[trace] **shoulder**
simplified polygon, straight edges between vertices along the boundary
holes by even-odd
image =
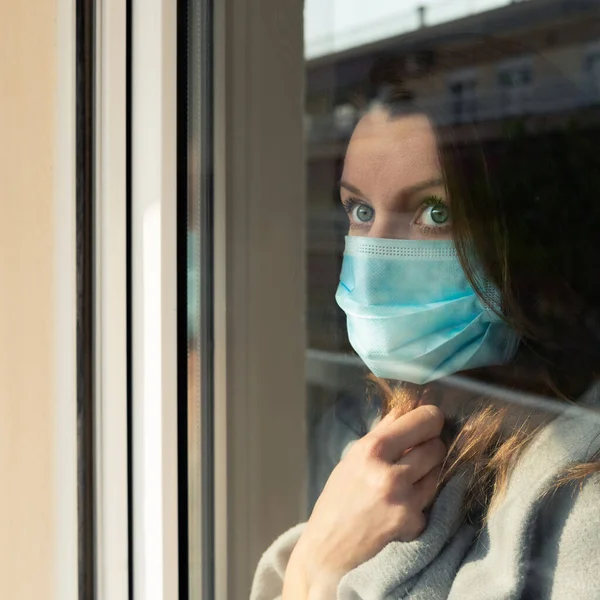
[[[598,415],[573,406],[543,429],[525,451],[513,469],[501,500],[490,514],[482,533],[459,572],[455,584],[457,598],[492,597],[490,590],[512,590],[515,597],[548,599],[573,598],[588,600],[600,598],[600,553],[596,549],[600,540],[600,475],[594,473],[578,483],[556,487],[556,483],[570,467],[589,462],[599,449],[600,431]],[[521,594],[524,585],[527,593]]]
[[[559,487],[555,493],[550,495],[543,512],[548,513],[548,517],[553,521],[555,527],[561,526],[563,539],[568,532],[579,531],[584,541],[591,535],[597,542],[600,538],[600,490],[600,472],[596,472],[577,482],[570,483]]]
[[[534,520],[531,524],[534,541],[528,578],[539,590],[535,597],[556,599],[576,597],[580,600],[600,598],[600,554],[597,550],[600,543],[600,472],[593,472],[577,481],[557,486],[556,482],[561,479],[570,468],[596,460],[600,449],[600,416],[598,412],[598,390],[596,386],[587,396],[586,401],[572,407],[540,436],[540,443],[530,455],[530,466],[522,471],[531,487],[535,489],[537,481],[544,482],[545,492],[538,501],[534,501]],[[523,477],[518,489],[522,494],[526,494]]]
[[[538,529],[539,565],[540,571],[548,573],[551,578],[551,598],[576,597],[581,600],[600,598],[600,524],[600,473],[594,473],[580,483],[574,483],[563,486],[545,500],[540,516]]]

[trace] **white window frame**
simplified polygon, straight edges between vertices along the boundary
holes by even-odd
[[[98,600],[129,600],[128,480],[127,363],[127,319],[126,182],[126,54],[127,40],[126,3],[122,0],[102,0],[96,4],[96,196],[95,278],[96,386],[95,392],[96,452],[96,591]]]
[[[178,598],[177,413],[177,337],[176,220],[177,196],[176,173],[177,100],[177,3],[171,0],[133,0],[132,50],[132,270],[133,444],[133,576],[135,597],[147,600],[168,600]]]
[[[304,517],[306,465],[305,414],[305,224],[303,104],[304,67],[302,2],[295,0],[215,0],[215,22],[215,266],[215,491],[215,598],[232,599],[246,597],[259,556],[278,534]],[[132,87],[132,288],[133,484],[133,558],[127,555],[126,223],[125,206],[125,3],[114,0],[99,2],[97,250],[98,311],[97,413],[98,591],[100,600],[127,600],[128,565],[131,558],[135,596],[147,600],[177,598],[179,593],[177,444],[177,297],[176,264],[177,3],[166,0],[133,0]],[[277,294],[273,293],[272,273],[277,273]]]
[[[55,246],[54,250],[55,308],[55,376],[54,387],[56,402],[55,427],[55,497],[54,520],[57,533],[53,558],[54,588],[51,593],[53,598],[64,600],[78,600],[78,514],[77,413],[76,270],[76,55],[75,0],[59,0],[57,4],[56,42],[57,90],[55,121],[56,125],[54,195],[54,214]]]
[[[127,124],[127,24],[126,3],[121,0],[103,0],[97,4],[96,101],[96,425],[97,596],[99,600],[129,600],[129,579],[132,574],[135,598],[165,600],[178,597],[177,433],[176,256],[176,3],[165,0],[134,0],[132,7],[132,122]],[[127,372],[127,166],[126,127],[132,126],[131,268],[132,272],[132,373]],[[128,478],[128,377],[132,377],[132,482]],[[129,555],[129,526],[133,527],[134,556]],[[129,524],[129,492],[133,498],[133,523]]]

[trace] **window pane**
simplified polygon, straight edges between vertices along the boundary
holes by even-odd
[[[308,525],[278,540],[258,568],[256,598],[270,598],[267,587],[280,592],[284,577],[291,581],[308,571],[308,586],[329,586],[330,597],[387,598],[569,597],[600,585],[593,571],[597,560],[580,541],[588,508],[597,501],[598,399],[596,377],[600,355],[599,288],[595,275],[600,257],[595,231],[600,221],[595,199],[599,187],[597,42],[600,28],[589,23],[600,14],[592,3],[541,2],[458,2],[360,3],[313,0],[305,4],[306,74],[307,333]],[[285,575],[268,572],[277,551],[290,553],[299,537],[302,542]],[[422,404],[436,405],[437,417],[417,408]],[[562,562],[566,552],[580,557],[578,564]],[[398,416],[378,427],[379,419],[395,410]],[[441,416],[441,422],[429,430],[424,423]],[[594,518],[594,539],[600,536],[600,521]]]
[[[181,172],[186,174],[179,187],[181,217],[179,234],[184,240],[185,270],[178,271],[185,276],[184,302],[179,306],[186,306],[186,329],[180,332],[180,344],[186,343],[181,356],[187,360],[187,380],[184,419],[180,420],[180,451],[187,452],[186,471],[180,468],[180,473],[187,481],[187,503],[180,500],[180,524],[187,523],[187,540],[182,532],[180,547],[180,593],[191,600],[197,600],[214,597],[214,553],[214,475],[213,454],[214,361],[213,268],[214,263],[213,232],[213,139],[214,121],[212,97],[213,93],[213,35],[212,2],[208,0],[180,2],[179,60],[180,64],[180,120],[182,135],[179,160],[185,165]]]
[[[189,128],[187,267],[190,571],[192,597],[213,596],[212,579],[224,559],[230,589],[245,589],[261,551],[266,551],[254,575],[253,600],[271,600],[292,589],[301,597],[346,598],[593,598],[600,587],[600,560],[586,548],[600,537],[597,500],[600,442],[598,367],[600,363],[599,209],[600,169],[599,16],[596,3],[555,0],[402,3],[306,0],[303,114],[290,98],[285,69],[299,68],[302,59],[292,41],[301,23],[268,29],[278,20],[239,19],[234,10],[225,11],[231,37],[215,41],[225,58],[214,64],[209,43],[191,35]],[[212,124],[226,133],[216,135],[215,172],[228,191],[212,196]],[[304,143],[305,198],[289,164]],[[211,112],[212,80],[203,79],[208,62],[225,70],[215,72],[215,89],[227,91]],[[306,363],[306,381],[298,384],[289,356]],[[213,292],[212,266],[224,291],[222,306]],[[305,274],[293,260],[305,237]],[[258,31],[287,42],[260,45]],[[213,208],[226,225],[213,235]],[[211,388],[218,375],[226,384],[221,396]],[[255,546],[268,529],[274,546]],[[212,364],[213,341],[226,350]],[[199,9],[196,4],[190,22],[202,25]],[[219,501],[218,478],[227,492]],[[217,245],[224,255],[211,263]],[[299,309],[306,287],[306,312]],[[240,38],[249,46],[239,53]]]

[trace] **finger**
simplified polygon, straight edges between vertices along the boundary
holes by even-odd
[[[430,505],[434,500],[438,484],[441,474],[441,468],[436,466],[417,482],[413,484],[414,502],[419,508],[424,509]]]
[[[368,451],[378,458],[387,462],[395,462],[400,459],[405,451],[440,435],[444,422],[444,418],[440,409],[431,405],[422,405],[394,420],[387,423],[385,427],[372,432],[363,439]]]
[[[399,410],[393,408],[387,412],[373,428],[372,431],[375,431],[384,429],[391,423],[402,415]]]
[[[418,481],[428,474],[435,467],[441,465],[446,455],[446,447],[440,438],[436,437],[412,448],[394,465],[394,469],[398,470],[402,475],[404,479],[410,483],[414,483]]]

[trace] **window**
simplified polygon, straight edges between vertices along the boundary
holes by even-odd
[[[581,91],[572,83],[585,49],[597,34],[588,26],[599,9],[549,0],[547,12],[536,2],[473,4],[451,13],[449,3],[431,2],[395,28],[393,11],[369,30],[368,8],[331,1],[312,4],[306,14],[304,39],[302,5],[292,0],[180,1],[178,15],[153,8],[167,21],[157,45],[155,22],[138,9],[137,53],[141,88],[134,120],[134,254],[141,262],[134,284],[144,299],[134,322],[142,368],[137,371],[133,439],[140,445],[133,467],[143,511],[134,515],[135,580],[142,590],[165,589],[185,598],[273,600],[306,572],[323,573],[324,597],[384,598],[406,588],[409,596],[474,600],[487,593],[567,598],[582,586],[596,588],[597,557],[581,545],[581,531],[600,530],[594,511],[598,442],[596,365],[600,357],[597,226],[600,159],[594,111],[581,111]],[[158,85],[152,64],[177,64],[177,70],[162,69]],[[500,566],[503,555],[532,557]],[[531,521],[549,525],[531,530]]]
[[[528,110],[531,96],[533,77],[533,69],[531,57],[524,57],[516,59],[511,59],[499,65],[498,70],[497,79],[500,92],[500,101],[504,114],[514,115],[518,115],[522,114]]]
[[[28,72],[41,60],[39,77],[22,77],[7,61],[6,137],[5,180],[19,202],[4,203],[5,262],[5,426],[7,498],[11,532],[18,532],[34,501],[42,544],[55,544],[39,582],[9,571],[30,545],[24,537],[5,562],[7,585],[29,597],[53,584],[60,600],[171,600],[274,600],[286,588],[328,598],[443,597],[452,600],[478,600],[483,597],[595,598],[600,587],[600,559],[588,542],[600,539],[598,502],[600,463],[600,254],[599,5],[594,2],[482,0],[462,3],[432,0],[394,11],[384,4],[323,0],[298,0],[85,0],[61,0],[38,22],[22,2],[4,42]],[[40,438],[14,436],[23,423]]]
[[[468,121],[476,118],[477,114],[477,80],[475,71],[469,70],[452,74],[448,80],[448,89],[450,97],[452,118],[456,122],[461,122],[463,119]]]
[[[307,10],[307,43],[303,62],[299,6],[262,0],[260,14],[278,14],[278,20],[248,19],[234,0],[215,9],[214,40],[202,25],[209,12],[191,12],[188,46],[187,170],[187,274],[187,313],[197,333],[188,337],[188,583],[193,597],[247,597],[254,579],[253,599],[266,600],[281,593],[283,579],[274,554],[259,558],[277,536],[288,530],[269,552],[289,553],[300,535],[312,552],[294,559],[308,562],[336,536],[319,537],[328,519],[305,534],[325,510],[335,515],[358,559],[344,566],[333,588],[353,591],[357,598],[382,596],[410,583],[415,594],[474,599],[502,584],[495,553],[488,554],[478,534],[482,527],[498,552],[532,552],[540,561],[507,565],[509,586],[516,590],[525,572],[531,597],[573,589],[581,579],[556,563],[550,530],[519,537],[524,521],[514,498],[526,498],[523,510],[534,519],[540,515],[539,495],[570,460],[595,470],[589,448],[598,449],[592,420],[569,429],[565,421],[563,397],[579,401],[594,393],[595,329],[574,315],[580,304],[593,324],[596,286],[588,283],[597,263],[592,231],[581,217],[595,205],[589,192],[599,186],[593,117],[574,116],[582,97],[567,75],[580,69],[571,41],[548,48],[544,41],[591,18],[584,6],[561,18],[558,0],[545,16],[534,1],[480,8],[493,35],[480,36],[473,18],[436,11],[436,2],[428,5],[424,22],[383,35],[381,23],[369,33],[367,15],[358,5],[340,12],[333,1]],[[414,440],[387,460],[380,454],[376,465],[418,462],[422,506],[393,539],[416,540],[422,529],[456,553],[448,581],[432,584],[436,561],[445,561],[434,543],[419,542],[420,572],[397,540],[393,565],[375,544],[372,555],[359,553],[370,544],[368,530],[359,528],[373,516],[358,501],[367,497],[369,453],[363,448],[392,405],[416,420],[420,403],[434,403],[444,416],[428,439]],[[434,529],[445,510],[456,511],[456,526]],[[371,499],[384,512],[394,508],[375,494]],[[560,454],[566,436],[573,440],[573,454]],[[564,80],[545,64],[555,64],[568,72]],[[514,469],[527,485],[505,477]],[[358,543],[350,537],[357,529],[365,534]],[[284,577],[298,576],[296,561]],[[345,531],[342,522],[361,516]],[[210,57],[214,73],[201,68]],[[478,566],[472,577],[464,562]],[[361,32],[350,41],[357,21]],[[317,562],[311,569],[334,568]]]

